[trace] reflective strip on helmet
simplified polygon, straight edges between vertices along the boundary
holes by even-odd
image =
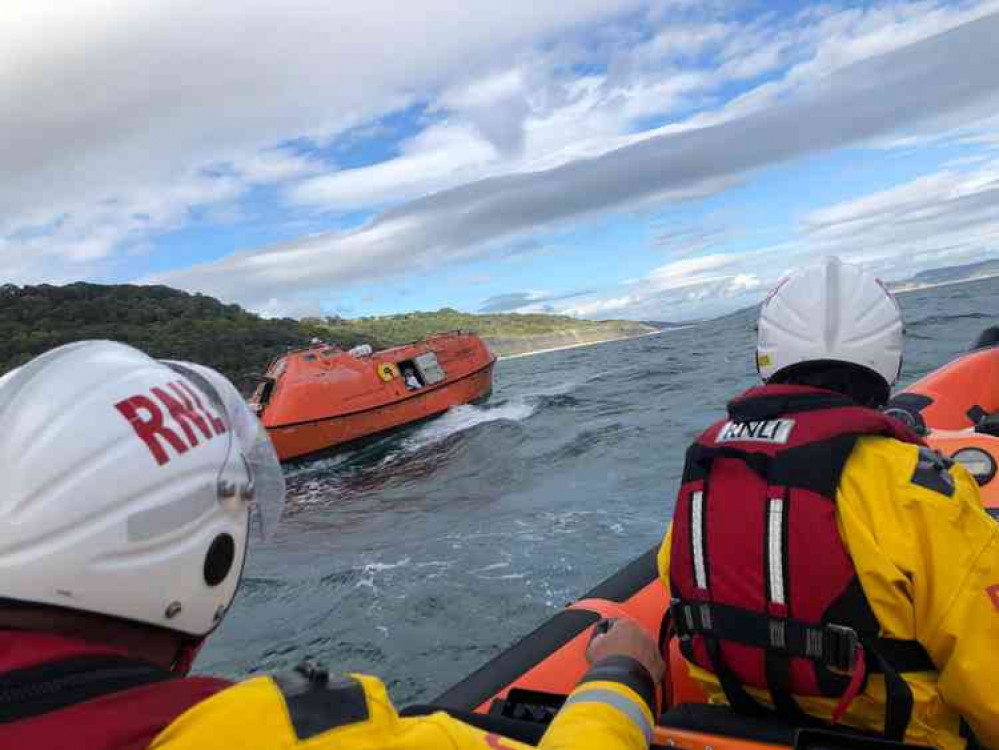
[[[770,602],[779,605],[785,604],[785,589],[783,575],[783,525],[784,503],[782,498],[771,498],[769,502],[768,523],[768,539]]]
[[[596,703],[611,706],[622,713],[639,727],[645,737],[647,743],[651,743],[653,736],[653,725],[639,703],[624,695],[609,689],[594,689],[574,694],[566,701],[563,710],[573,705],[585,703]]]
[[[126,520],[126,535],[129,542],[138,543],[169,534],[200,519],[211,511],[213,505],[218,500],[213,488],[202,489],[189,495],[182,496],[176,500],[130,514]]]
[[[698,589],[707,589],[707,574],[704,556],[704,521],[703,517],[704,495],[702,491],[694,491],[691,500],[691,526],[690,531],[694,566],[695,584]]]

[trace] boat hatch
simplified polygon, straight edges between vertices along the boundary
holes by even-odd
[[[269,403],[277,381],[273,378],[264,376],[260,378],[260,382],[255,389],[250,399],[250,404],[255,407],[259,416]]]
[[[414,362],[424,382],[429,385],[434,385],[444,380],[446,376],[444,370],[440,365],[434,352],[427,352],[416,357]]]

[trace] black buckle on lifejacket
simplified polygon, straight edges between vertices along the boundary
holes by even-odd
[[[821,661],[828,669],[845,674],[850,675],[856,670],[859,659],[860,641],[856,631],[849,627],[832,624],[828,624],[823,630],[823,655]]]
[[[672,599],[669,608],[677,636],[683,641],[687,641],[695,635],[711,634],[713,628],[713,623],[710,603],[687,603],[677,599]]]

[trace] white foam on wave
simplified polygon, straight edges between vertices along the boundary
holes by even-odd
[[[481,424],[502,420],[518,422],[527,419],[536,411],[537,405],[529,402],[523,397],[495,407],[467,405],[453,407],[444,414],[420,428],[405,441],[405,448],[409,451],[415,451]]]
[[[373,561],[362,564],[362,571],[366,573],[377,573],[392,570],[410,565],[411,561],[411,557],[406,557],[396,562],[392,563]]]
[[[313,460],[290,467],[284,466],[285,479],[292,479],[304,475],[323,473],[335,468],[350,458],[350,453],[341,453],[329,457]]]
[[[461,405],[454,407],[419,428],[394,449],[387,453],[378,463],[379,468],[404,460],[408,455],[447,438],[481,424],[498,421],[522,421],[533,415],[539,407],[538,398],[550,395],[559,395],[570,392],[577,384],[565,383],[554,388],[516,397],[496,406]],[[293,479],[300,476],[314,474],[326,476],[341,464],[353,460],[355,452],[349,450],[327,458],[323,458],[285,470],[285,479]]]

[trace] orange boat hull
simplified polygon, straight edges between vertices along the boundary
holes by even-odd
[[[493,364],[489,363],[484,369],[445,386],[425,393],[415,393],[406,398],[359,412],[336,415],[326,419],[289,426],[269,428],[269,434],[282,461],[323,450],[387,431],[440,414],[454,406],[474,402],[488,396],[491,390]]]
[[[535,695],[566,696],[588,668],[585,655],[594,624],[603,618],[630,617],[642,625],[651,637],[656,638],[668,603],[666,591],[659,580],[656,562],[658,545],[550,619],[498,657],[437,698],[433,703],[445,708],[505,715],[512,690],[525,691],[514,700],[535,701]],[[999,462],[999,437],[976,432],[965,412],[975,403],[992,411],[999,410],[999,348],[973,353],[937,370],[903,393],[932,397],[931,405],[919,400],[928,430],[927,443],[948,457],[969,446],[984,451]],[[736,737],[659,725],[654,730],[653,747],[674,747],[692,750],[747,750],[787,747]],[[670,644],[668,694],[664,698],[665,707],[705,702],[705,695],[689,675],[675,638]],[[982,504],[995,516],[999,511],[999,477],[995,477],[981,487]]]
[[[452,407],[481,400],[490,394],[495,360],[482,340],[473,334],[457,333],[431,337],[421,342],[377,352],[366,350],[346,352],[324,345],[288,354],[274,361],[251,402],[266,428],[282,462],[322,451],[438,415]]]

